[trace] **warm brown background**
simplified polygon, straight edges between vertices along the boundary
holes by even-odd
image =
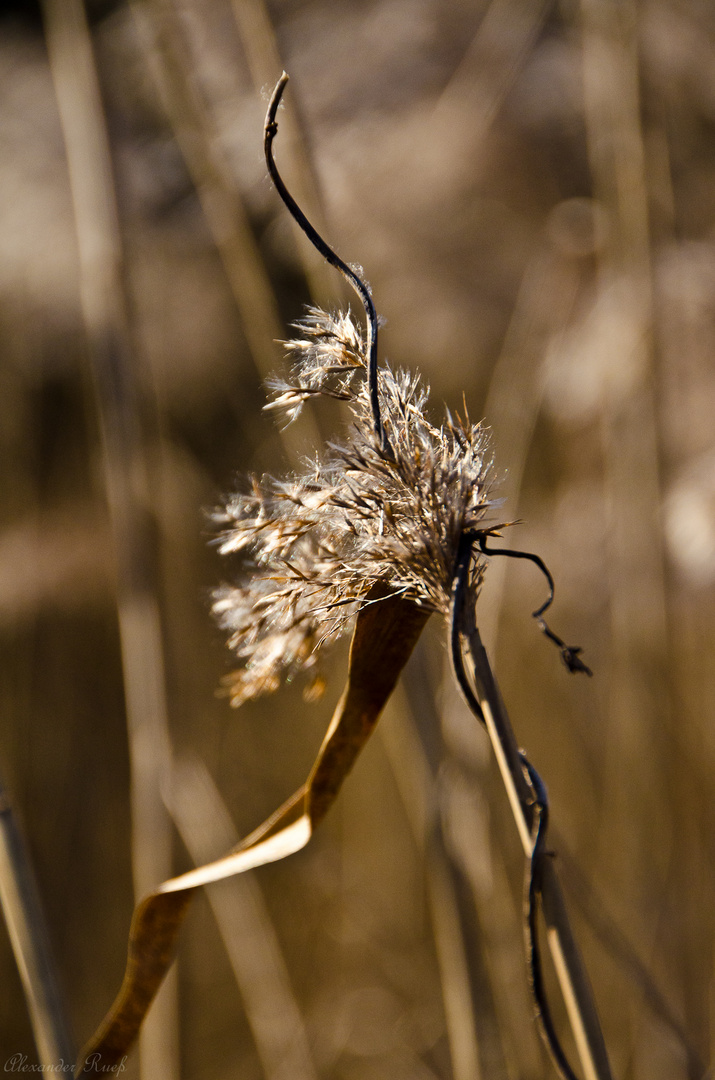
[[[594,679],[570,678],[528,615],[543,597],[543,583],[528,565],[491,566],[482,598],[484,630],[518,736],[548,783],[565,888],[595,988],[615,1075],[636,1080],[705,1076],[715,1033],[715,810],[715,8],[701,0],[373,0],[278,0],[265,8],[236,0],[142,0],[89,5],[114,170],[133,361],[138,375],[150,514],[156,526],[169,722],[176,754],[198,754],[213,775],[240,835],[250,830],[304,779],[340,688],[346,653],[338,649],[324,702],[308,707],[294,688],[235,713],[214,692],[232,662],[208,614],[210,588],[232,571],[208,545],[205,514],[245,471],[286,471],[288,459],[262,406],[261,376],[282,360],[272,343],[313,294],[328,304],[344,294],[295,235],[265,176],[261,144],[266,95],[284,65],[292,77],[287,96],[303,135],[291,144],[288,115],[276,149],[287,176],[345,259],[362,264],[385,320],[380,352],[394,363],[419,368],[432,387],[435,418],[463,401],[493,427],[507,517],[524,519],[510,542],[542,554],[558,580],[553,626],[584,648]],[[132,897],[128,750],[105,473],[80,300],[76,235],[63,140],[39,10],[3,4],[0,28],[0,764],[30,843],[77,1041],[84,1041],[108,1005],[121,978]],[[285,1028],[287,994],[302,1017],[311,1059],[287,1070],[251,1027],[205,896],[198,897],[183,935],[178,968],[180,1069],[146,1072],[146,1080],[446,1079],[477,1038],[482,1075],[492,1080],[553,1076],[532,1032],[519,926],[521,867],[517,837],[485,743],[445,678],[444,628],[435,626],[336,807],[307,852],[255,875],[258,926],[278,936],[285,970],[272,966],[281,994],[267,1001],[268,1036]],[[0,931],[0,1059],[35,1051],[5,930]],[[257,258],[266,288],[247,301]],[[191,864],[177,837],[173,871]],[[233,916],[234,947],[245,953],[238,915]],[[291,446],[312,451],[304,428]]]

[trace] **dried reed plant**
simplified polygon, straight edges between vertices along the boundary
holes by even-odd
[[[248,555],[246,582],[217,591],[213,608],[244,665],[231,679],[230,691],[234,705],[276,689],[282,677],[310,671],[309,697],[320,693],[315,653],[355,619],[348,682],[308,780],[277,812],[225,857],[166,882],[142,901],[133,919],[126,976],[115,1004],[82,1056],[85,1062],[116,1063],[128,1049],[170,964],[179,927],[194,888],[284,857],[304,847],[332,802],[376,722],[431,612],[440,612],[450,625],[454,671],[465,699],[492,739],[527,857],[526,928],[531,983],[540,1028],[557,1070],[567,1080],[575,1076],[557,1036],[544,987],[537,927],[539,903],[545,912],[549,941],[586,1080],[609,1080],[610,1070],[592,996],[545,843],[548,805],[542,780],[516,744],[473,619],[486,555],[506,554],[535,561],[550,580],[550,598],[534,613],[544,634],[558,645],[569,670],[588,672],[576,649],[567,647],[542,619],[554,593],[550,574],[538,556],[486,546],[506,526],[490,522],[492,477],[486,430],[463,415],[436,428],[424,414],[428,395],[416,375],[377,366],[378,322],[370,291],[358,271],[343,262],[309,223],[285,187],[272,155],[278,109],[288,78],[284,73],[273,92],[264,128],[267,169],[292,215],[320,252],[355,287],[368,317],[365,339],[352,318],[312,309],[298,327],[300,336],[286,343],[293,363],[289,379],[272,380],[273,401],[268,404],[294,420],[306,400],[321,395],[348,402],[354,418],[349,438],[290,481],[253,481],[252,489],[230,500],[214,517],[222,525],[221,551]]]
[[[600,676],[594,692],[562,687],[519,618],[527,575],[509,574],[499,638],[489,627],[498,577],[514,561],[492,560],[478,604],[479,626],[532,759],[546,765],[555,804],[551,833],[564,856],[569,895],[588,925],[584,938],[617,1073],[703,1078],[712,1039],[707,1002],[712,963],[712,817],[707,808],[712,687],[712,516],[705,498],[712,473],[712,141],[708,137],[713,16],[701,5],[525,5],[508,0],[454,9],[415,2],[379,3],[359,13],[313,0],[272,11],[285,61],[301,76],[301,110],[346,251],[358,250],[391,317],[389,353],[408,360],[450,404],[461,388],[490,421],[508,514],[525,517],[529,543],[558,562],[562,618],[592,623],[588,646]],[[227,0],[196,5],[151,0],[89,11],[109,127],[135,308],[132,329],[158,382],[161,437],[147,449],[161,464],[158,510],[172,733],[205,757],[244,833],[299,778],[319,719],[296,725],[273,696],[232,717],[214,698],[216,639],[201,601],[217,574],[199,539],[195,513],[250,455],[254,472],[285,475],[271,458],[279,442],[253,413],[257,378],[242,326],[265,358],[262,374],[277,367],[272,342],[305,295],[300,256],[271,202],[269,185],[247,170],[258,93],[281,69],[275,54],[252,64],[253,23],[231,49]],[[85,461],[100,462],[79,374],[87,351],[76,327],[73,225],[63,228],[66,173],[40,32],[2,18],[3,165],[2,476],[3,751],[9,787],[30,841],[78,1032],[86,1031],[116,978],[130,890],[124,715],[101,483],[91,490],[98,512],[88,517]],[[519,898],[509,879],[514,854],[486,741],[457,701],[449,672],[437,695],[436,651],[425,639],[356,784],[306,860],[260,877],[290,959],[317,1064],[341,1076],[375,1071],[374,1039],[387,1014],[344,1035],[362,985],[390,999],[402,1020],[380,1058],[383,1072],[433,1075],[478,1076],[457,1054],[448,1013],[459,971],[445,972],[432,908],[428,930],[419,886],[436,867],[423,833],[405,836],[403,816],[426,803],[426,831],[445,855],[461,907],[453,926],[467,962],[460,1003],[463,1027],[478,1030],[477,1064],[487,1076],[541,1075],[547,1070],[530,1019],[516,934]],[[241,1071],[268,1060],[249,1029],[223,1022],[235,1007],[228,969],[212,926],[198,917],[182,955],[182,1046],[192,1073],[213,1076],[227,1053]],[[282,307],[274,331],[239,295],[238,191]],[[0,1043],[33,1052],[21,988],[5,941]],[[424,784],[404,783],[407,694],[429,771]],[[281,111],[280,151],[291,191],[326,234],[292,167],[287,108]],[[203,111],[157,96],[150,75],[170,65],[175,85],[189,86]],[[218,151],[232,190],[222,204],[201,166]],[[83,544],[72,555],[80,569],[57,591],[44,568],[60,573],[77,525]],[[434,1011],[432,1043],[406,1035],[415,1007]],[[201,863],[234,843],[188,846]],[[385,972],[397,960],[411,973],[398,988]],[[312,442],[296,423],[284,432],[302,450]],[[57,250],[64,252],[61,288],[51,275]],[[151,33],[133,37],[140,9]],[[189,784],[171,786],[175,797],[193,798]],[[657,1009],[649,967],[664,989]],[[33,175],[32,154],[53,166]],[[30,208],[37,227],[17,229]],[[264,6],[239,0],[237,15]],[[280,726],[281,754],[269,758]]]

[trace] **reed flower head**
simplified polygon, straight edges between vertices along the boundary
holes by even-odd
[[[286,480],[254,479],[247,490],[229,499],[215,517],[222,528],[220,552],[244,552],[244,582],[222,587],[214,595],[214,611],[244,665],[231,677],[230,692],[233,705],[277,688],[282,676],[291,677],[301,669],[313,675],[307,694],[318,695],[317,652],[322,644],[343,634],[373,586],[380,582],[428,610],[448,615],[459,540],[466,531],[483,530],[491,502],[492,475],[488,433],[480,423],[472,424],[466,414],[434,427],[424,414],[429,392],[416,374],[382,367],[379,385],[380,407],[386,438],[376,436],[367,379],[368,355],[362,332],[349,314],[329,314],[313,307],[296,327],[298,336],[285,344],[292,362],[289,380],[271,380],[273,399],[265,408],[283,412],[289,422],[297,416],[306,400],[322,395],[348,401],[354,420],[345,443],[329,445],[325,458],[309,462],[301,474]],[[484,565],[474,558],[470,585],[478,589]]]

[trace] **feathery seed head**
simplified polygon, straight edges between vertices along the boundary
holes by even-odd
[[[488,431],[479,423],[473,425],[466,414],[434,427],[424,414],[429,393],[417,375],[383,366],[380,374],[379,397],[387,444],[375,437],[368,382],[363,378],[356,389],[354,375],[368,368],[365,341],[350,314],[329,314],[313,307],[296,327],[300,335],[285,344],[292,364],[288,380],[272,379],[273,400],[265,408],[282,411],[290,423],[310,397],[327,396],[347,401],[355,418],[346,442],[329,446],[324,459],[308,463],[304,473],[290,480],[254,479],[247,492],[232,497],[214,519],[223,527],[218,549],[223,553],[245,552],[246,581],[241,586],[225,586],[215,593],[213,610],[244,666],[231,677],[230,692],[233,705],[277,688],[282,677],[304,670],[313,676],[307,694],[316,697],[322,683],[315,666],[320,645],[343,634],[373,585],[379,581],[429,610],[448,614],[459,539],[464,532],[485,528],[492,484]],[[470,582],[476,591],[483,573],[483,563],[474,559]]]

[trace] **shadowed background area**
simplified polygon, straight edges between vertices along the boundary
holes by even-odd
[[[520,520],[505,539],[546,559],[557,582],[551,625],[580,646],[595,678],[571,678],[529,616],[544,598],[544,583],[532,566],[492,559],[479,603],[479,621],[518,737],[548,785],[563,886],[591,977],[615,1076],[646,1080],[704,1077],[715,1032],[714,948],[715,578],[715,10],[696,0],[282,0],[139,0],[89,3],[48,1],[0,9],[0,765],[33,858],[76,1042],[84,1042],[109,1006],[121,979],[134,894],[223,851],[267,816],[304,781],[345,678],[346,646],[330,653],[323,701],[308,705],[295,685],[234,711],[217,691],[235,664],[209,614],[211,590],[241,569],[215,552],[207,513],[247,474],[287,474],[346,421],[335,406],[305,417],[281,435],[264,406],[263,379],[283,364],[278,344],[308,302],[357,305],[294,227],[267,179],[261,137],[268,95],[284,66],[291,76],[275,154],[290,189],[342,258],[363,267],[382,317],[381,358],[420,371],[432,389],[432,420],[466,406],[492,428],[502,519]],[[521,849],[484,735],[462,704],[447,669],[444,629],[434,616],[384,718],[334,808],[305,852],[198,896],[181,937],[178,965],[125,1075],[146,1080],[544,1079],[554,1074],[533,1030],[521,936]],[[0,1062],[36,1051],[5,929],[0,931]]]

